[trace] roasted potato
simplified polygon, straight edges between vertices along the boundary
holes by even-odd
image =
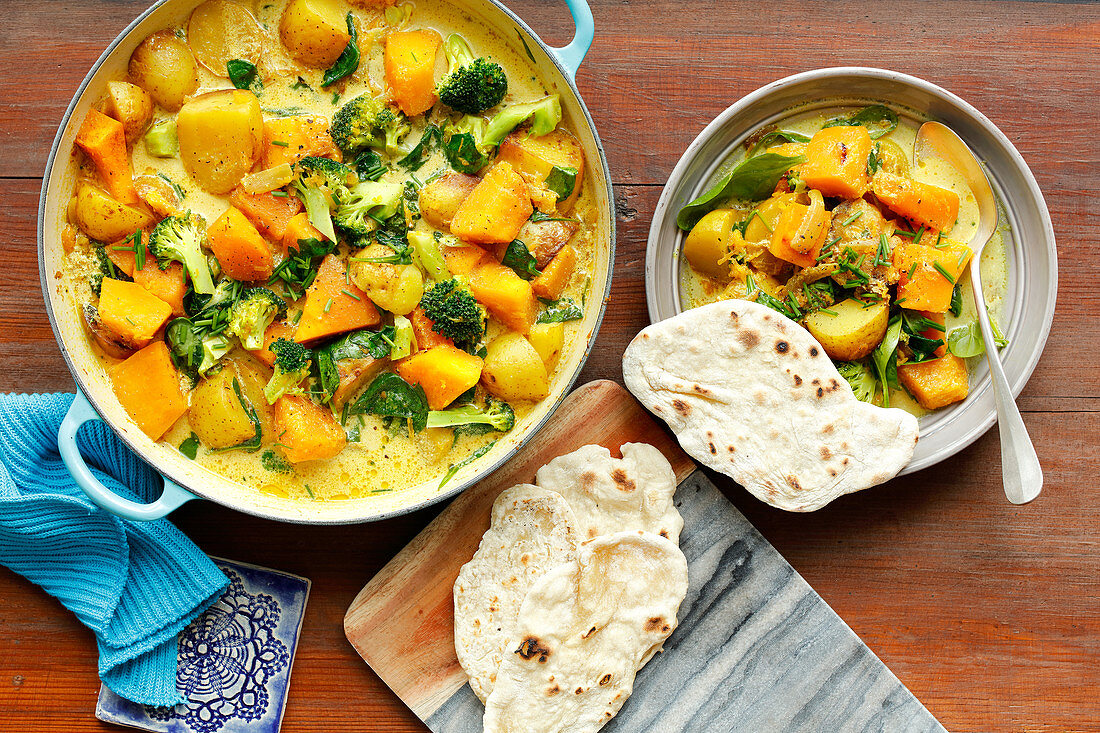
[[[848,361],[860,359],[870,354],[882,340],[889,324],[889,305],[886,301],[869,305],[858,300],[850,298],[831,306],[828,310],[835,312],[835,316],[819,310],[812,313],[805,319],[805,326],[820,343],[830,357],[837,360]]]
[[[274,412],[262,395],[265,381],[257,368],[243,358],[234,357],[228,360],[219,373],[200,381],[192,392],[188,420],[191,427],[205,446],[212,449],[228,448],[249,441],[255,437],[256,428],[249,413],[254,412],[260,424],[262,444],[275,442]]]
[[[450,173],[425,184],[419,194],[419,208],[424,219],[430,224],[438,229],[448,231],[452,220],[461,205],[480,181],[479,177],[458,173]]]
[[[564,344],[564,323],[536,323],[526,336],[529,342],[539,355],[549,372],[553,370],[557,362]]]
[[[548,395],[549,381],[545,364],[539,353],[522,334],[509,332],[498,337],[488,344],[482,372],[482,381],[488,391],[496,397],[506,400],[540,400]]]
[[[291,56],[304,65],[317,68],[329,68],[342,53],[350,39],[343,4],[337,0],[290,0],[283,13],[280,23],[280,38]]]
[[[171,31],[163,30],[148,36],[132,53],[129,63],[129,75],[132,82],[146,90],[159,105],[169,111],[179,111],[186,98],[196,90],[199,82],[196,63],[187,45]]]
[[[89,183],[85,183],[80,186],[76,197],[75,212],[75,223],[89,238],[102,242],[116,242],[153,223],[153,217],[143,210],[118,202],[101,189]]]
[[[363,259],[384,257],[392,254],[393,250],[383,244],[374,244],[362,250],[351,259],[349,271],[352,280],[378,306],[397,315],[408,315],[419,303],[424,291],[423,273],[414,265],[398,265],[359,261]]]
[[[180,157],[190,176],[205,190],[211,193],[222,194],[230,192],[251,169],[262,152],[263,120],[258,98],[249,91],[231,89],[205,93],[188,101],[177,115],[177,132],[180,148]]]
[[[132,143],[143,134],[152,117],[154,105],[153,98],[145,89],[123,81],[109,81],[107,85],[107,93],[104,113],[120,122],[123,126],[126,142]]]
[[[729,262],[730,244],[735,220],[740,218],[738,212],[728,209],[716,209],[703,216],[686,237],[683,248],[684,256],[696,272],[724,283],[729,281],[731,276]]]
[[[196,59],[211,72],[220,77],[228,78],[227,62],[236,59],[258,62],[262,51],[262,32],[256,20],[246,8],[231,0],[208,0],[194,9],[189,19],[187,29],[187,41]]]

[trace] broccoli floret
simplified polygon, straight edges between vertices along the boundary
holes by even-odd
[[[368,93],[355,98],[348,102],[335,113],[330,129],[330,134],[337,146],[346,153],[353,154],[368,148],[384,148],[390,155],[395,154],[402,139],[412,130],[403,113],[396,112]]]
[[[161,269],[166,269],[169,264],[174,261],[182,264],[190,277],[195,292],[201,294],[211,294],[215,290],[209,262],[201,249],[205,233],[205,222],[199,217],[189,213],[166,217],[154,228],[150,237],[149,249],[157,259]]]
[[[475,58],[467,42],[460,35],[452,34],[446,40],[444,48],[449,62],[449,73],[440,83],[438,93],[441,101],[454,109],[467,114],[477,114],[500,103],[507,93],[508,83],[504,70],[499,64],[485,57]]]
[[[555,129],[561,120],[562,114],[559,95],[554,94],[533,102],[511,105],[499,112],[488,124],[482,142],[484,146],[497,147],[511,131],[528,120],[531,122],[531,136],[541,136],[547,134]]]
[[[282,396],[286,394],[302,394],[300,383],[309,376],[310,360],[310,351],[300,344],[280,337],[269,348],[275,354],[274,373],[264,389],[265,397],[269,404],[273,404]]]
[[[508,403],[490,396],[487,400],[484,409],[473,404],[468,404],[441,411],[428,411],[427,427],[462,427],[461,433],[476,434],[495,431],[506,432],[512,429],[515,423],[515,415],[513,409]]]
[[[230,318],[227,330],[238,337],[245,349],[255,351],[263,348],[265,331],[276,318],[285,316],[288,304],[274,292],[264,287],[253,287],[245,290],[230,310]]]
[[[400,204],[404,186],[399,183],[388,183],[368,180],[343,190],[335,214],[336,224],[353,235],[364,236],[376,229],[379,223],[384,221],[396,213]]]
[[[873,403],[877,388],[877,380],[868,365],[862,362],[838,362],[836,366],[840,374],[850,385],[857,399],[866,402]]]
[[[346,190],[348,180],[357,180],[358,176],[348,167],[338,162],[325,158],[308,156],[303,158],[295,164],[297,176],[291,184],[292,190],[304,202],[310,223],[331,241],[336,242],[336,237],[331,218],[331,211],[336,201]]]
[[[219,364],[221,360],[232,350],[233,342],[223,333],[218,334],[209,334],[202,338],[201,344],[202,352],[202,359],[198,367],[198,374],[205,376]]]
[[[483,308],[476,300],[471,292],[457,279],[452,278],[434,285],[423,294],[420,304],[428,318],[432,321],[434,331],[452,340],[457,347],[467,350],[475,349],[484,337],[486,316]]]

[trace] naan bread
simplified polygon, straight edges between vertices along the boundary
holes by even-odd
[[[687,592],[687,565],[684,555],[674,543],[655,534],[635,531],[601,536],[578,547],[576,559],[549,572],[537,581],[523,602],[508,653],[500,668],[493,692],[486,703],[484,733],[594,733],[615,716],[631,693],[636,672],[677,627],[676,613]]]
[[[536,484],[563,495],[573,510],[577,520],[578,533],[582,542],[600,535],[629,530],[642,530],[661,535],[677,543],[684,522],[672,502],[677,484],[671,465],[658,449],[646,443],[628,443],[621,446],[622,459],[612,458],[608,449],[598,445],[587,445],[571,453],[554,459],[537,471]]]
[[[872,487],[890,479],[911,460],[918,437],[917,418],[899,409],[884,409],[858,400],[816,340],[797,323],[762,305],[742,300],[727,300],[694,309],[644,329],[629,345],[622,360],[625,385],[645,406],[667,422],[688,454],[707,466],[731,476],[761,500],[787,511],[814,511],[841,495]]]
[[[491,691],[507,644],[511,639],[521,604],[532,585],[550,569],[574,559],[577,540],[573,513],[562,496],[535,486],[523,484],[509,489],[499,495],[492,508],[491,524],[472,559],[462,567],[454,586],[455,622],[455,642],[458,660],[469,677],[472,690],[484,703]]]

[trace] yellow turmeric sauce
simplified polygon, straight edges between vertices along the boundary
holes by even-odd
[[[289,466],[270,446],[251,452],[240,450],[213,452],[200,447],[195,461],[214,472],[266,494],[306,500],[342,500],[397,491],[437,478],[484,446],[501,437],[499,433],[455,438],[449,429],[429,429],[419,432],[384,427],[382,418],[369,414],[348,418],[349,442],[337,457]],[[258,95],[266,119],[288,114],[332,116],[342,104],[367,91],[377,95],[386,90],[381,41],[387,27],[383,11],[347,6],[359,18],[361,59],[358,73],[330,88],[321,89],[322,70],[305,68],[290,59],[279,38],[279,22],[288,0],[242,1],[265,30],[264,53],[259,65],[264,87]],[[553,92],[516,37],[504,40],[459,8],[441,0],[405,4],[412,12],[402,29],[433,28],[444,37],[459,32],[479,56],[489,56],[507,72],[509,88],[503,104],[533,100]],[[151,156],[139,139],[133,146],[131,155],[133,175],[163,174],[182,189],[184,196],[180,208],[202,216],[209,224],[226,210],[229,197],[209,194],[189,178],[179,157],[164,158]],[[577,255],[576,268],[562,295],[581,305],[589,298],[591,278],[594,272],[597,212],[592,177],[586,174],[572,215],[582,223],[570,242]],[[88,284],[99,266],[86,241],[66,257],[65,288],[78,303],[95,302]],[[548,375],[553,386],[558,371],[576,362],[585,345],[580,321],[565,323],[564,347]],[[232,83],[198,65],[199,86],[194,95],[232,87]],[[193,434],[186,414],[163,437],[161,443],[177,448]],[[422,181],[448,165],[444,156],[437,148],[416,175]],[[539,403],[513,401],[518,431]],[[416,116],[407,139],[410,145],[421,139],[427,116]],[[382,181],[405,182],[409,174],[394,164]],[[104,369],[120,362],[91,344]],[[485,342],[506,329],[490,317]],[[441,49],[437,61],[437,79],[447,71],[447,61]],[[152,122],[175,116],[157,106]],[[433,231],[427,223],[420,219],[411,230]],[[95,177],[94,168],[81,160],[85,177]],[[568,112],[559,126],[570,131]],[[289,319],[301,308],[291,303]]]
[[[959,196],[960,204],[956,223],[949,235],[951,240],[967,243],[976,231],[979,216],[976,201],[960,173],[939,159],[923,161],[910,169],[910,175],[914,180],[951,190]],[[980,262],[981,274],[987,307],[995,322],[1002,323],[1008,279],[1007,250],[1013,236],[1001,201],[997,201],[1002,210],[997,229],[983,251]],[[726,284],[695,271],[681,253],[680,262],[680,298],[685,307],[693,308],[727,298]],[[863,105],[842,105],[794,115],[779,122],[776,129],[798,132],[811,138],[827,121],[859,111]],[[895,142],[912,162],[916,133],[920,122],[902,112],[896,129],[879,139]],[[946,336],[955,327],[976,322],[976,316],[973,293],[968,273],[961,280],[962,308],[958,316],[948,312],[945,317]],[[904,389],[891,389],[889,406],[901,408],[919,417],[930,413]],[[742,146],[715,173],[704,189],[714,184],[745,158],[746,149]],[[754,206],[750,203],[733,201],[723,205],[748,213]],[[971,370],[984,356],[967,359],[967,367]]]

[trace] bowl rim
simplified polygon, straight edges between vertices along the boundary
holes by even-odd
[[[660,247],[662,229],[674,212],[670,211],[671,199],[694,164],[703,146],[735,116],[747,108],[790,86],[824,79],[849,77],[898,83],[909,86],[956,107],[973,119],[982,130],[992,137],[1007,154],[1010,163],[1020,175],[1042,224],[1044,244],[1051,265],[1041,325],[1035,345],[1027,355],[1022,368],[1010,382],[1013,395],[1018,396],[1035,370],[1047,343],[1053,320],[1057,297],[1057,252],[1053,226],[1045,199],[1032,172],[1020,153],[1004,133],[981,111],[957,95],[931,82],[905,73],[875,67],[841,66],[809,70],[777,79],[741,97],[708,123],[685,150],[670,174],[658,201],[648,235],[645,263],[646,297],[650,320],[653,324],[676,313],[665,315],[656,281],[660,257],[667,254]],[[896,475],[901,476],[933,466],[966,448],[987,432],[996,423],[996,412],[992,407],[987,413],[983,413],[963,434],[932,454],[912,460]],[[990,388],[988,376],[972,390],[968,400],[980,397]],[[743,132],[753,129],[750,125]]]
[[[608,227],[608,261],[606,281],[599,299],[590,334],[574,370],[563,383],[562,391],[542,416],[527,427],[526,432],[495,459],[447,489],[416,502],[374,514],[352,513],[348,516],[326,516],[319,518],[285,512],[273,506],[234,501],[181,479],[176,472],[158,465],[161,461],[152,458],[106,415],[94,390],[88,389],[83,376],[73,361],[59,327],[50,294],[50,280],[46,273],[45,232],[47,196],[54,178],[63,139],[72,117],[93,79],[111,55],[145,20],[165,6],[186,3],[197,4],[200,0],[157,0],[135,18],[112,40],[93,64],[76,89],[60,120],[46,160],[39,198],[36,229],[40,283],[48,320],[63,358],[79,392],[83,394],[101,421],[132,451],[166,481],[170,481],[194,496],[249,515],[294,524],[333,525],[371,523],[412,513],[449,499],[488,477],[518,453],[543,427],[573,390],[597,339],[612,291],[617,237],[614,190],[607,156],[593,119],[572,75],[562,61],[528,24],[499,0],[479,0],[501,14],[517,28],[522,42],[533,41],[549,61],[548,66],[531,59],[541,73],[555,72],[547,80],[564,84],[571,92],[583,117],[580,121],[591,135],[600,163],[608,206],[596,219]],[[471,0],[449,0],[460,7]],[[594,292],[589,300],[597,300]]]

